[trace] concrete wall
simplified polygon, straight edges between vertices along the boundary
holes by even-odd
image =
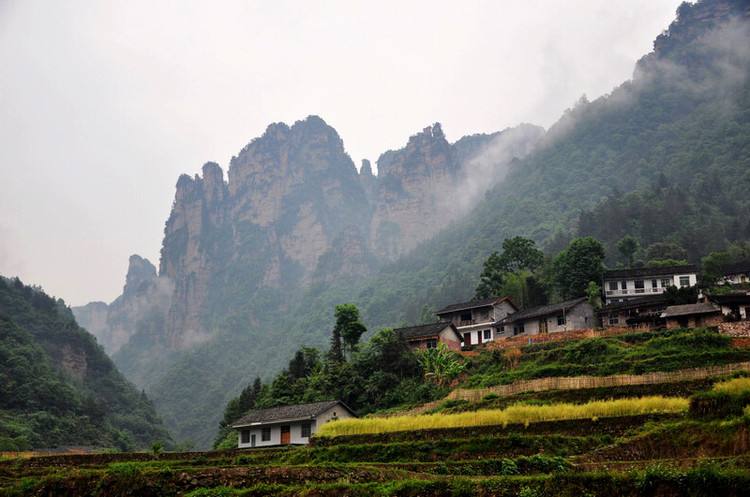
[[[439,335],[439,341],[445,345],[452,350],[461,350],[461,343],[455,333],[449,328],[443,330]]]
[[[713,327],[718,326],[724,322],[722,314],[718,313],[719,314],[712,314],[692,316],[686,316],[684,318],[668,318],[666,325],[667,329],[672,329],[685,327],[689,328],[702,327]]]
[[[596,315],[592,306],[587,302],[583,302],[570,309],[565,312],[565,324],[558,324],[558,317],[562,313],[540,317],[531,318],[522,322],[524,326],[524,331],[523,335],[535,335],[540,333],[540,325],[542,321],[546,322],[547,328],[547,333],[552,333],[575,330],[593,328],[598,326]],[[506,332],[513,336],[513,326],[519,326],[518,322],[506,327]]]
[[[302,427],[303,421],[293,421],[295,422],[249,427],[238,429],[238,448],[248,448],[253,447],[252,442],[252,436],[256,435],[256,443],[254,447],[267,447],[281,444],[281,426],[290,426],[290,444],[296,444],[300,445],[309,443],[309,438],[302,437]],[[344,419],[354,417],[343,406],[338,405],[317,416],[314,420],[310,420],[311,426],[311,435],[316,432],[318,427],[327,422],[337,419]],[[262,441],[262,427],[270,427],[271,433],[270,441]],[[245,430],[249,431],[248,443],[242,443],[242,432]]]

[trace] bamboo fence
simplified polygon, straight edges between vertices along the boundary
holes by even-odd
[[[731,374],[742,371],[750,372],[750,362],[679,370],[670,372],[656,372],[639,375],[584,376],[568,377],[551,377],[527,380],[522,380],[509,384],[476,389],[457,388],[442,400],[465,400],[473,402],[478,402],[488,395],[492,394],[502,397],[510,396],[522,393],[555,390],[567,390],[586,389],[684,382]]]

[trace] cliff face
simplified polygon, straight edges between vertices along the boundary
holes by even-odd
[[[452,145],[447,141],[440,125],[436,123],[410,138],[404,149],[383,153],[378,160],[378,174],[372,202],[373,213],[370,228],[370,239],[373,252],[381,259],[394,260],[458,219],[477,203],[488,188],[502,179],[514,158],[522,158],[530,152],[544,134],[544,130],[537,126],[523,125],[492,134],[478,134],[462,138]]]
[[[167,279],[158,277],[155,267],[148,260],[136,255],[131,255],[123,293],[109,305],[103,302],[93,302],[81,307],[73,307],[72,310],[78,323],[96,337],[107,353],[111,355],[116,353],[138,333],[149,327],[148,323],[156,319],[162,323],[166,321],[166,316],[173,290],[171,282]],[[149,332],[161,333],[161,327],[157,326]]]

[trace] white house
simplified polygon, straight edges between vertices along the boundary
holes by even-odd
[[[729,265],[722,268],[722,275],[719,280],[719,284],[725,284],[734,285],[750,283],[750,261],[738,263]]]
[[[533,335],[593,328],[597,326],[596,313],[586,297],[583,297],[555,304],[545,305],[525,309],[509,315],[496,324],[499,336],[509,337],[521,335]]]
[[[307,404],[284,406],[250,411],[231,426],[238,431],[238,448],[263,447],[285,445],[299,445],[308,444],[311,437],[323,423],[335,420],[356,417],[353,411],[341,401],[326,401]]]
[[[603,281],[603,287],[606,304],[617,302],[623,302],[635,298],[640,298],[652,295],[659,295],[672,286],[679,288],[696,286],[697,282],[698,267],[691,265],[680,265],[682,266],[651,267],[611,270],[604,272]]]
[[[435,312],[441,320],[453,323],[461,337],[465,346],[486,343],[494,340],[497,333],[495,323],[512,313],[518,310],[516,306],[509,297],[492,297],[490,298],[449,305]]]

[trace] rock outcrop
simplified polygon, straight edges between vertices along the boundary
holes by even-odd
[[[144,368],[158,355],[181,350],[211,339],[220,329],[252,327],[273,322],[274,313],[282,311],[289,297],[314,285],[331,285],[342,279],[368,277],[381,263],[393,260],[429,238],[464,213],[483,190],[468,186],[478,181],[485,188],[505,170],[513,157],[524,156],[542,135],[541,128],[532,127],[464,138],[451,145],[437,123],[412,136],[404,148],[382,154],[378,160],[378,174],[374,175],[369,161],[363,161],[359,172],[345,150],[343,142],[336,131],[316,115],[290,125],[275,122],[231,159],[226,180],[219,164],[207,162],[198,176],[181,175],[177,182],[172,211],[166,223],[158,275],[149,261],[133,255],[123,293],[113,304],[93,303],[74,310],[82,323],[92,331],[128,375],[142,385]]]
[[[156,268],[148,260],[137,255],[132,255],[129,259],[129,265],[122,294],[110,304],[102,302],[93,302],[81,307],[73,307],[72,310],[78,323],[96,337],[107,353],[111,355],[116,353],[138,333],[162,333],[162,325],[150,326],[153,321],[166,322],[166,314],[169,308],[174,287],[167,278],[161,278],[157,276]]]

